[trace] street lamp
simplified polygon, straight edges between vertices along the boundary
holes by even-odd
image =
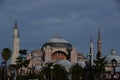
[[[50,67],[51,71],[51,80],[52,80],[52,71],[54,67],[52,66]]]
[[[2,80],[4,80],[4,77],[5,73],[4,75],[5,71],[5,66],[6,62],[4,61],[0,64],[2,64]]]
[[[115,76],[116,72],[115,70],[117,63],[116,59],[112,59],[111,61],[114,73],[113,75],[113,79],[115,80]]]

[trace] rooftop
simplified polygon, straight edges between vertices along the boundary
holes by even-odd
[[[48,40],[48,43],[69,43],[69,42],[61,37],[57,36],[55,37],[54,37]]]

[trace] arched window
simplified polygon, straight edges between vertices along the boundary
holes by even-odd
[[[67,58],[67,57],[66,53],[65,53],[61,51],[57,51],[53,53],[52,56],[52,60],[66,60]]]

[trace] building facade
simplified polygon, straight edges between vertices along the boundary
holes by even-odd
[[[32,55],[29,55],[31,59],[31,66],[34,65],[40,65],[44,63],[52,62],[56,62],[60,60],[67,60],[73,63],[76,63],[77,61],[77,56],[78,58],[77,54],[78,55],[76,50],[75,47],[71,46],[73,45],[71,44],[66,40],[61,37],[57,37],[59,36],[55,37],[54,37],[50,39],[45,43],[43,45],[40,49],[33,50],[30,54]]]

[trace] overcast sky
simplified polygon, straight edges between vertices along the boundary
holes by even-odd
[[[0,37],[1,35],[0,42],[0,50],[7,47],[11,49],[12,49],[12,39],[13,27],[16,19],[17,21],[20,34],[20,43],[21,49],[26,49],[30,51],[39,48],[52,37],[58,35],[64,38],[77,48],[77,51],[83,53],[86,57],[86,55],[89,51],[89,40],[91,35],[93,37],[94,47],[94,52],[96,55],[97,39],[97,35],[99,27],[101,29],[102,45],[102,55],[106,55],[110,54],[112,48],[116,50],[118,55],[120,54],[120,1],[118,0],[0,0]]]

